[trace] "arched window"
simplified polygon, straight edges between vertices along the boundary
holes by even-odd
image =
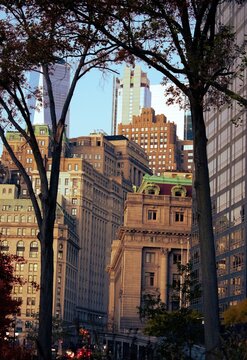
[[[9,252],[9,245],[7,240],[2,240],[1,245],[1,253],[5,254]]]
[[[185,197],[187,192],[185,187],[180,185],[175,185],[177,186],[172,187],[171,191],[171,195],[173,196],[180,197]]]
[[[38,256],[38,242],[36,241],[32,241],[30,244],[30,248],[29,257],[33,258],[37,258]]]
[[[149,183],[145,186],[144,190],[144,194],[149,195],[159,195],[160,191],[160,187],[156,184],[149,184]]]
[[[24,243],[25,242],[21,240],[17,242],[16,255],[18,256],[22,256],[23,258],[25,249]]]

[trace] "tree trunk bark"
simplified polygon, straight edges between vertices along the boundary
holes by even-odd
[[[40,291],[40,301],[38,343],[38,360],[52,360],[52,354],[51,350],[52,344],[52,321],[53,289],[54,267],[54,261],[53,246],[54,234],[53,234],[56,215],[58,184],[62,146],[63,128],[61,134],[59,141],[53,145],[52,162],[52,166],[50,180],[50,186],[48,194],[42,194],[41,198],[43,214],[43,219],[40,231],[41,255],[41,268]]]
[[[52,336],[51,338],[52,330],[52,313],[53,291],[53,229],[52,225],[48,226],[48,221],[47,224],[43,224],[41,234],[41,268],[40,291],[40,298],[39,323],[38,342],[37,346],[38,350],[38,360],[50,360],[51,358]]]
[[[191,106],[194,140],[194,186],[196,194],[196,210],[199,232],[202,285],[203,298],[204,316],[205,345],[206,349],[206,359],[216,359],[215,352],[219,346],[220,336],[219,311],[218,297],[217,276],[215,254],[215,249],[212,219],[211,199],[210,194],[209,176],[207,154],[207,142],[204,119],[202,103],[192,98],[191,102]]]

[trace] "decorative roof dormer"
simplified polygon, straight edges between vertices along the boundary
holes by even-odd
[[[185,187],[181,185],[176,185],[172,187],[171,191],[171,195],[174,196],[186,197],[186,195],[187,191]]]
[[[160,191],[160,187],[156,184],[152,183],[147,183],[144,188],[143,191],[144,194],[149,195],[159,195]]]

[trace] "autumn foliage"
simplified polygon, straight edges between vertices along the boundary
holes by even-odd
[[[230,306],[223,314],[224,320],[224,324],[227,326],[229,326],[237,324],[246,324],[247,322],[247,299],[246,299],[236,304],[238,305]]]
[[[20,259],[14,256],[9,255],[0,253],[0,343],[3,342],[5,336],[9,326],[13,319],[13,316],[19,312],[19,308],[21,304],[21,302],[11,298],[11,292],[14,284],[19,283],[20,285],[20,279],[14,276],[14,272],[13,263],[15,261],[23,261],[23,259]]]

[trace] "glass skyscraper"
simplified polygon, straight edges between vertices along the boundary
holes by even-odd
[[[246,172],[247,158],[246,148],[247,136],[247,110],[239,106],[234,102],[231,107],[227,103],[219,109],[210,109],[205,115],[208,143],[207,147],[214,229],[218,283],[218,289],[220,310],[224,311],[229,305],[233,305],[247,297],[246,277],[247,271],[247,242],[246,237],[247,225],[245,212],[247,208],[246,200],[247,180]],[[222,2],[219,14],[219,22],[234,26],[238,45],[244,43],[244,38],[247,31],[247,3],[240,5],[235,2]],[[237,92],[246,98],[247,94],[247,68],[235,80],[232,86],[233,90]],[[195,270],[199,277],[200,265],[200,256],[197,244],[197,234],[195,230],[192,237],[192,246],[191,257]]]
[[[123,124],[127,124],[132,122],[132,115],[140,115],[142,108],[151,107],[151,100],[150,83],[146,73],[142,71],[140,66],[137,66],[133,69],[127,66],[124,70],[124,74],[122,79],[116,78],[114,79],[113,90],[113,100],[112,123],[112,134],[115,135],[116,134],[117,124],[121,123]]]
[[[29,103],[32,110],[31,117],[33,125],[44,124],[51,126],[51,120],[49,103],[49,99],[47,93],[47,87],[46,82],[40,68],[40,70],[30,72],[30,85],[32,90],[34,90],[38,87],[42,94],[42,107],[36,98],[32,98]],[[70,66],[63,61],[60,61],[50,67],[50,74],[53,91],[54,100],[55,100],[56,113],[57,121],[59,120],[69,89],[70,83]],[[66,135],[69,136],[69,112],[66,117]]]

